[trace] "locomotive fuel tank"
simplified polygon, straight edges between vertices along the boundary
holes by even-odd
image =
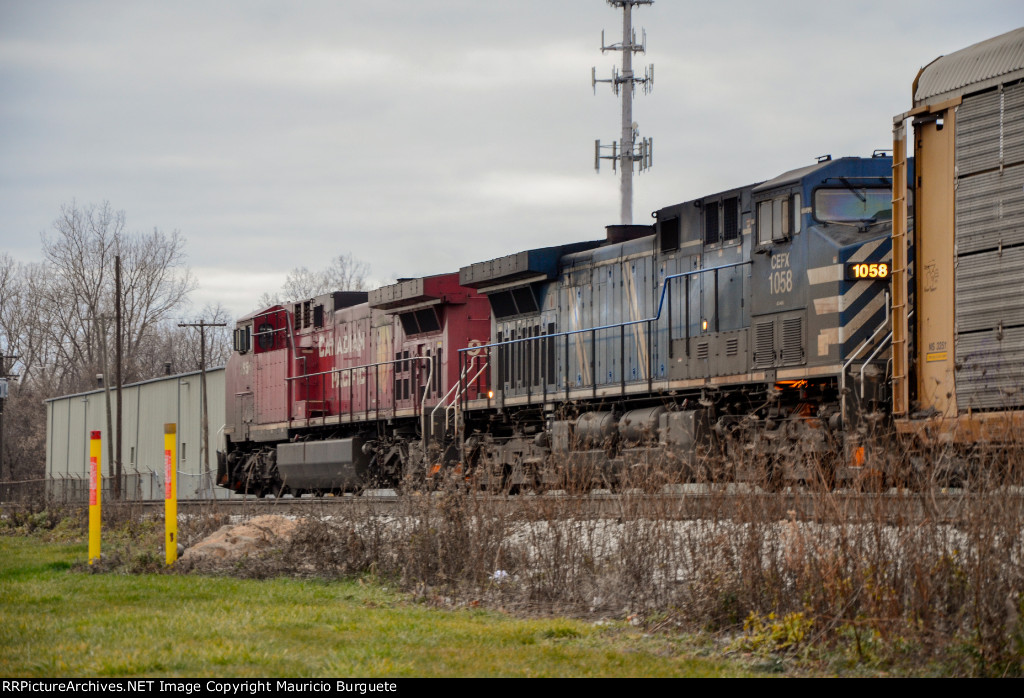
[[[368,482],[371,458],[363,452],[363,440],[357,436],[353,438],[297,442],[277,445],[277,465],[280,478],[285,486],[298,490],[340,490],[357,489]]]

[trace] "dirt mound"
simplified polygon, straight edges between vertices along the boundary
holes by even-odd
[[[258,558],[272,551],[288,547],[300,526],[300,522],[282,516],[264,515],[253,518],[241,523],[225,525],[201,541],[188,548],[181,557],[181,562],[188,568],[212,569],[234,564],[249,558]]]

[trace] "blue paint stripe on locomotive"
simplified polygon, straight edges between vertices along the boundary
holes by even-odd
[[[858,298],[840,312],[839,321],[839,326],[848,329],[847,336],[847,342],[854,335],[848,331],[855,328],[847,328],[864,309],[881,294],[883,294],[888,287],[889,282],[850,282],[844,281],[841,285],[848,292],[857,283],[870,283],[873,287],[860,294]],[[863,260],[868,263],[886,261],[891,261],[891,243],[880,246]],[[875,320],[874,314],[866,324],[872,327],[871,332],[880,323],[882,319]],[[854,332],[860,332],[861,328],[856,328]]]
[[[842,346],[841,358],[845,359],[865,340],[870,336],[885,319],[885,310],[884,305],[877,312],[873,314],[855,330],[847,334],[845,342]]]
[[[852,303],[840,313],[839,322],[839,327],[847,327],[850,323],[854,322],[859,314],[868,306],[884,293],[888,286],[885,282],[857,282],[871,284],[872,288],[870,288],[864,292]]]

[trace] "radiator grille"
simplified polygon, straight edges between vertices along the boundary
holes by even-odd
[[[774,337],[774,321],[763,322],[757,323],[756,328],[754,363],[755,367],[769,367],[773,365],[775,360]]]
[[[804,359],[803,342],[802,321],[801,317],[783,319],[782,326],[782,365],[789,365],[803,363]]]

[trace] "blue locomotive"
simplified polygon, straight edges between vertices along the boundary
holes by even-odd
[[[856,476],[865,463],[859,436],[885,406],[889,370],[888,321],[892,220],[892,159],[878,152],[870,158],[821,158],[815,163],[765,181],[659,209],[652,225],[609,226],[604,240],[527,251],[461,268],[459,282],[488,296],[492,311],[491,344],[460,351],[462,395],[480,373],[473,366],[488,365],[492,390],[484,397],[461,401],[460,458],[513,488],[544,482],[551,472],[576,474],[582,486],[620,485],[639,473],[647,483],[665,479],[766,477],[773,485],[789,479],[832,482]]]

